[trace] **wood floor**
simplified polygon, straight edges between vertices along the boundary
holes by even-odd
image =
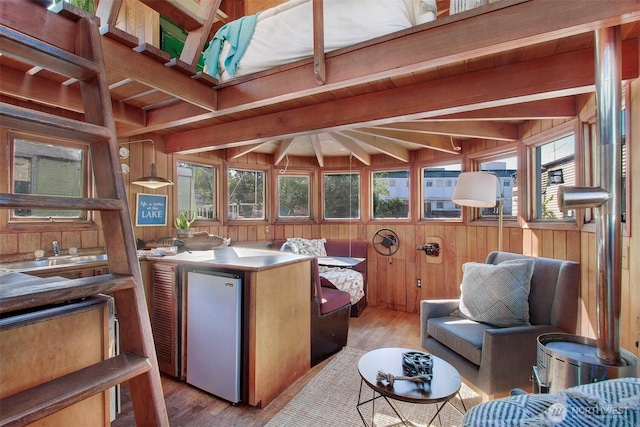
[[[163,375],[162,382],[171,427],[240,426],[244,427],[255,426],[263,426],[282,408],[328,363],[329,359],[314,367],[264,408],[258,409],[244,404],[232,405],[185,383]],[[367,351],[381,347],[402,347],[420,349],[420,334],[419,315],[391,310],[368,307],[359,318],[351,318],[347,346]],[[129,400],[127,386],[123,385],[122,412],[111,425],[115,427],[123,427],[136,426],[131,404]]]

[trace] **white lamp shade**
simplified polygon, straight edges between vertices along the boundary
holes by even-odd
[[[464,172],[459,175],[453,194],[452,201],[460,206],[483,207],[492,207],[496,206],[498,177],[490,173],[479,171],[477,172]]]
[[[174,185],[174,183],[168,179],[157,176],[157,169],[155,163],[151,163],[150,172],[149,176],[139,178],[131,182],[134,184],[153,189],[155,189],[170,185]]]

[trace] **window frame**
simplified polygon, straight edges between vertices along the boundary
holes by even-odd
[[[272,218],[274,218],[275,223],[292,223],[290,222],[300,223],[313,222],[317,216],[317,205],[316,196],[317,180],[315,171],[311,170],[301,169],[288,170],[287,168],[273,168],[273,177],[272,188],[274,188],[275,198],[273,205]],[[292,217],[280,216],[279,212],[280,204],[280,195],[279,178],[286,176],[292,176],[307,177],[309,180],[309,216]]]
[[[625,113],[624,122],[624,133],[625,165],[624,163],[625,171],[625,208],[624,212],[625,216],[625,220],[622,224],[622,234],[625,236],[631,236],[632,224],[631,224],[633,215],[631,210],[632,204],[631,196],[632,192],[633,181],[632,177],[633,151],[631,140],[631,123],[633,119],[632,110],[631,92],[628,83],[623,85],[623,94],[622,98],[623,102],[622,109]]]
[[[221,164],[213,162],[208,162],[201,158],[196,159],[186,156],[178,156],[175,160],[175,185],[173,209],[174,218],[180,214],[178,203],[179,199],[178,190],[179,192],[179,176],[178,171],[179,163],[187,163],[204,167],[211,167],[213,170],[213,175],[214,183],[213,190],[214,218],[206,218],[198,216],[193,225],[198,226],[216,225],[221,223],[221,211],[220,194],[221,184],[220,186],[221,168],[222,170]]]
[[[521,214],[522,222],[531,228],[546,228],[574,230],[581,228],[585,220],[578,210],[573,218],[568,219],[550,220],[538,219],[536,208],[537,203],[536,194],[536,148],[574,133],[574,164],[580,164],[584,158],[583,139],[583,129],[578,119],[573,119],[527,138],[522,140],[522,149],[524,153],[524,169],[526,173],[523,184],[527,187],[520,191],[519,201],[526,205],[519,205],[519,217]],[[576,171],[575,178],[575,186],[581,186],[585,181],[585,177],[580,171]],[[523,196],[527,197],[523,201]]]
[[[457,176],[454,180],[452,177],[453,187],[447,187],[444,179],[439,186],[437,181],[428,186],[424,181],[424,170],[433,168],[444,167],[455,165],[459,165],[460,169],[459,173],[464,172],[464,165],[462,157],[456,157],[454,158],[448,158],[435,162],[431,162],[419,165],[417,165],[416,172],[418,178],[415,187],[418,189],[413,192],[419,195],[419,203],[416,203],[416,207],[418,222],[432,222],[436,221],[441,222],[463,222],[464,218],[464,208],[461,209],[461,213],[459,217],[445,218],[429,218],[425,217],[425,189],[428,188],[434,189],[441,188],[450,188],[452,195],[457,181]]]
[[[14,181],[16,172],[14,167],[15,157],[15,140],[28,140],[36,143],[56,145],[62,147],[68,147],[83,150],[82,193],[81,198],[95,198],[95,191],[93,169],[89,152],[89,144],[63,138],[47,136],[33,133],[9,130],[5,130],[7,143],[5,147],[8,151],[4,157],[7,176],[7,181],[1,190],[9,194],[14,194]],[[15,217],[11,208],[3,212],[2,219],[2,228],[18,231],[33,231],[54,229],[58,230],[62,224],[67,229],[97,229],[98,227],[95,221],[95,212],[91,210],[84,210],[84,218],[67,218],[61,217],[51,218],[27,218]]]
[[[496,151],[485,151],[476,156],[471,156],[472,162],[472,170],[477,171],[481,171],[481,164],[493,162],[499,162],[507,158],[516,157],[516,178],[519,172],[519,167],[521,159],[518,154],[517,145],[508,145],[510,146],[505,146]],[[482,209],[477,208],[474,216],[474,220],[494,221],[498,219],[497,215],[482,215]],[[519,215],[506,215],[503,210],[503,221],[516,221]],[[508,186],[503,184],[501,178],[501,189],[503,195],[507,186],[512,191],[515,186]],[[520,201],[520,195],[518,195],[518,204]],[[519,204],[516,212],[520,211]],[[504,210],[504,198],[503,200],[503,208]]]
[[[224,193],[224,207],[221,207],[225,223],[236,224],[245,224],[250,223],[255,224],[268,223],[272,207],[270,183],[268,171],[270,170],[267,166],[261,167],[253,165],[249,166],[242,164],[226,164],[224,168],[223,195]],[[252,172],[259,172],[264,174],[263,184],[264,186],[264,193],[263,218],[229,218],[229,170],[236,170]]]
[[[364,170],[341,170],[331,170],[321,171],[320,185],[321,189],[320,194],[321,202],[320,206],[321,210],[320,216],[322,221],[333,222],[337,222],[341,221],[352,222],[356,221],[361,223],[363,220],[363,208],[364,204],[363,201],[364,187],[362,177]],[[325,177],[328,175],[356,175],[358,178],[358,218],[351,217],[343,218],[327,218],[326,216]]]
[[[408,167],[392,167],[388,168],[378,168],[374,169],[369,172],[369,219],[373,221],[394,222],[398,221],[403,222],[411,221],[412,217],[412,208],[413,210],[412,196],[414,187],[412,177],[411,169]],[[407,213],[406,217],[374,217],[374,195],[373,193],[375,189],[374,180],[374,174],[380,173],[384,173],[387,172],[406,172],[407,176],[407,191],[408,195],[407,200]]]

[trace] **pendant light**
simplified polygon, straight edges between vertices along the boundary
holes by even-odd
[[[171,185],[174,185],[174,183],[168,179],[157,176],[157,170],[155,162],[156,146],[154,141],[150,139],[143,139],[145,140],[130,141],[126,143],[129,144],[143,142],[150,142],[153,146],[153,156],[151,165],[149,175],[141,177],[131,182],[133,184],[142,186],[148,188],[155,189]]]

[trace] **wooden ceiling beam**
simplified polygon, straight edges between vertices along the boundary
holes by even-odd
[[[324,167],[324,156],[322,152],[322,149],[321,144],[319,138],[317,134],[311,134],[310,137],[312,146],[319,165],[320,167]]]
[[[488,70],[483,70],[343,99],[235,121],[166,136],[166,149],[169,154],[186,150],[205,151],[214,146],[236,142],[261,142],[280,136],[293,137],[314,132],[324,132],[352,128],[357,124],[364,126],[376,126],[389,123],[402,119],[414,119],[434,117],[573,95],[594,91],[595,78],[594,53],[591,48],[508,65]],[[623,54],[622,71],[623,78],[636,78],[638,74],[638,40],[628,40],[622,43]]]
[[[326,54],[328,82],[318,86],[313,77],[313,59],[288,65],[285,71],[277,69],[237,78],[218,87],[218,110],[204,116],[194,106],[188,115],[181,115],[185,110],[177,106],[175,111],[166,109],[156,123],[149,114],[149,129],[141,129],[138,133],[154,131],[158,128],[171,127],[173,121],[182,123],[195,122],[256,107],[266,106],[306,96],[344,89],[352,85],[371,82],[497,53],[524,46],[592,31],[597,28],[640,20],[640,12],[635,1],[616,1],[606,7],[593,7],[593,13],[584,13],[585,7],[582,2],[555,2],[553,8],[548,7],[545,0],[503,0],[484,7],[440,19],[396,33]],[[482,34],[482,37],[469,37],[469,34]]]
[[[408,142],[419,145],[423,147],[452,154],[460,154],[460,150],[456,150],[450,138],[439,135],[434,135],[421,132],[413,132],[409,131],[405,132],[398,129],[384,129],[375,127],[377,128],[358,128],[357,131],[373,135],[384,137],[397,142]]]
[[[577,113],[575,100],[573,96],[539,100],[517,104],[475,110],[439,116],[421,120],[426,121],[467,120],[525,120],[563,118],[575,117]],[[128,130],[118,130],[118,135],[129,136],[162,130],[166,128],[213,118],[221,114],[223,112],[212,112],[190,104],[181,104],[147,111],[147,126],[142,129],[132,128]]]
[[[361,147],[355,140],[348,136],[344,135],[339,132],[328,132],[329,137],[349,151],[353,156],[367,166],[371,165],[371,158],[370,154]]]
[[[447,121],[472,121],[495,120],[503,121],[514,120],[525,120],[557,119],[577,117],[578,113],[576,106],[576,101],[574,96],[567,96],[557,98],[540,100],[512,105],[496,107],[434,117],[421,120],[430,122]]]
[[[370,146],[371,146],[382,153],[394,158],[403,162],[409,162],[410,158],[409,150],[401,146],[393,140],[381,136],[371,135],[354,130],[346,130],[338,133],[340,133]]]
[[[83,104],[81,92],[77,87],[64,85],[55,82],[35,75],[31,75],[8,67],[3,67],[0,83],[0,93],[7,96],[35,102],[52,107],[83,113],[85,109]],[[138,127],[144,127],[146,123],[145,110],[112,100],[114,119],[120,123],[124,123]]]
[[[293,138],[289,138],[279,141],[278,149],[274,156],[274,165],[278,165],[285,157],[291,148],[293,143]]]
[[[506,141],[517,141],[519,138],[517,125],[498,122],[480,121],[467,122],[465,121],[433,122],[417,120],[415,121],[405,121],[397,123],[390,123],[376,127],[375,129],[386,130],[397,130],[412,131],[417,133],[428,134],[450,135],[455,137],[464,138],[473,138],[488,139]]]
[[[124,75],[151,88],[156,89],[205,109],[212,111],[217,109],[217,92],[210,87],[178,71],[170,70],[162,63],[143,54],[137,52],[107,37],[102,37],[102,42],[105,61],[108,65],[109,71],[120,75]]]
[[[255,150],[268,143],[264,142],[264,143],[249,144],[228,148],[225,151],[225,156],[226,160],[234,160]]]

